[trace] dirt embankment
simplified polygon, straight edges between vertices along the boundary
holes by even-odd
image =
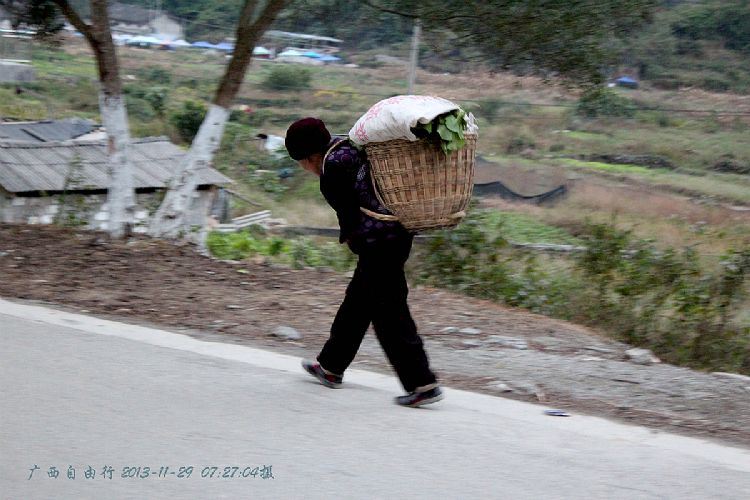
[[[324,342],[348,278],[336,273],[309,269],[298,270],[263,264],[219,262],[197,254],[191,247],[181,247],[145,238],[127,242],[109,242],[100,235],[57,228],[0,224],[0,296],[54,303],[93,314],[114,316],[125,321],[154,324],[211,340],[259,346],[301,356],[313,356]],[[410,294],[410,304],[435,370],[446,385],[542,403],[547,406],[617,418],[661,429],[714,438],[738,445],[750,446],[750,379],[703,373],[663,364],[639,365],[625,359],[628,346],[609,340],[586,328],[440,290],[417,288]],[[390,370],[373,336],[369,334],[355,363],[357,367],[386,372]],[[269,334],[279,326],[290,326],[303,335],[298,341],[283,340]]]

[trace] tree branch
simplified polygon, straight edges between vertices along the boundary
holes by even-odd
[[[253,0],[245,0],[241,11],[236,33],[236,42],[232,58],[217,89],[213,103],[225,108],[230,106],[242,83],[248,66],[252,58],[253,49],[260,38],[286,4],[286,0],[268,0],[262,11],[253,23],[253,14],[256,9],[257,2]]]
[[[82,34],[86,37],[90,44],[94,45],[97,42],[94,37],[90,26],[83,21],[83,20],[67,0],[52,0],[60,9],[67,20]]]
[[[374,9],[378,10],[382,12],[393,14],[404,17],[414,19],[419,18],[419,16],[412,13],[408,13],[400,11],[379,6],[368,0],[361,0],[364,4]]]
[[[285,0],[279,1],[270,1],[250,29],[256,33],[253,46],[261,36],[268,29],[279,13],[287,3]]]

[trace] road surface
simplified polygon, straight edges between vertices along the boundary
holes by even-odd
[[[544,414],[545,407],[448,388],[444,402],[419,410],[396,407],[391,399],[401,391],[395,378],[363,371],[347,372],[344,389],[330,391],[302,372],[297,358],[242,346],[203,341],[182,335],[0,299],[0,499],[238,498],[305,499],[356,498],[527,499],[586,498],[617,499],[654,498],[695,499],[719,498],[750,499],[750,451],[586,416],[552,417]]]

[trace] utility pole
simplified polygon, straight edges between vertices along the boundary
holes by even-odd
[[[421,30],[421,23],[419,19],[415,19],[413,33],[409,66],[408,71],[408,94],[413,94],[418,58],[419,41]]]

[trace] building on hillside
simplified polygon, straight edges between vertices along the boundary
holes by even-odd
[[[295,49],[304,52],[310,50],[314,50],[323,54],[333,54],[339,51],[343,41],[335,38],[322,36],[296,33],[273,30],[266,31],[261,40],[264,47],[272,49],[278,54],[288,49]]]
[[[0,30],[11,30],[12,28],[11,17],[9,13],[0,5]]]
[[[35,71],[31,64],[32,52],[32,39],[35,32],[24,30],[0,29],[0,83],[11,83],[30,82],[35,80]],[[4,26],[7,24],[0,22],[0,26]]]
[[[76,140],[81,141],[104,138],[103,132],[97,131],[97,125],[91,120],[75,118],[62,120],[50,120],[30,122],[0,122],[0,141],[7,142],[13,141],[42,143],[47,142]]]
[[[136,35],[157,33],[172,40],[184,39],[184,33],[180,21],[161,10],[148,9],[135,5],[112,2],[108,10],[113,34],[127,34]]]
[[[109,177],[106,142],[52,142],[42,143],[0,142],[0,221],[10,223],[46,224],[57,222],[85,226],[90,229],[107,230],[109,216],[106,198]],[[133,140],[131,150],[137,199],[134,232],[145,232],[150,218],[162,200],[164,190],[185,153],[165,137]],[[198,188],[194,195],[189,224],[202,227],[214,224],[212,216],[218,219],[227,211],[223,205],[227,199],[222,190],[231,180],[211,167],[200,170]]]

